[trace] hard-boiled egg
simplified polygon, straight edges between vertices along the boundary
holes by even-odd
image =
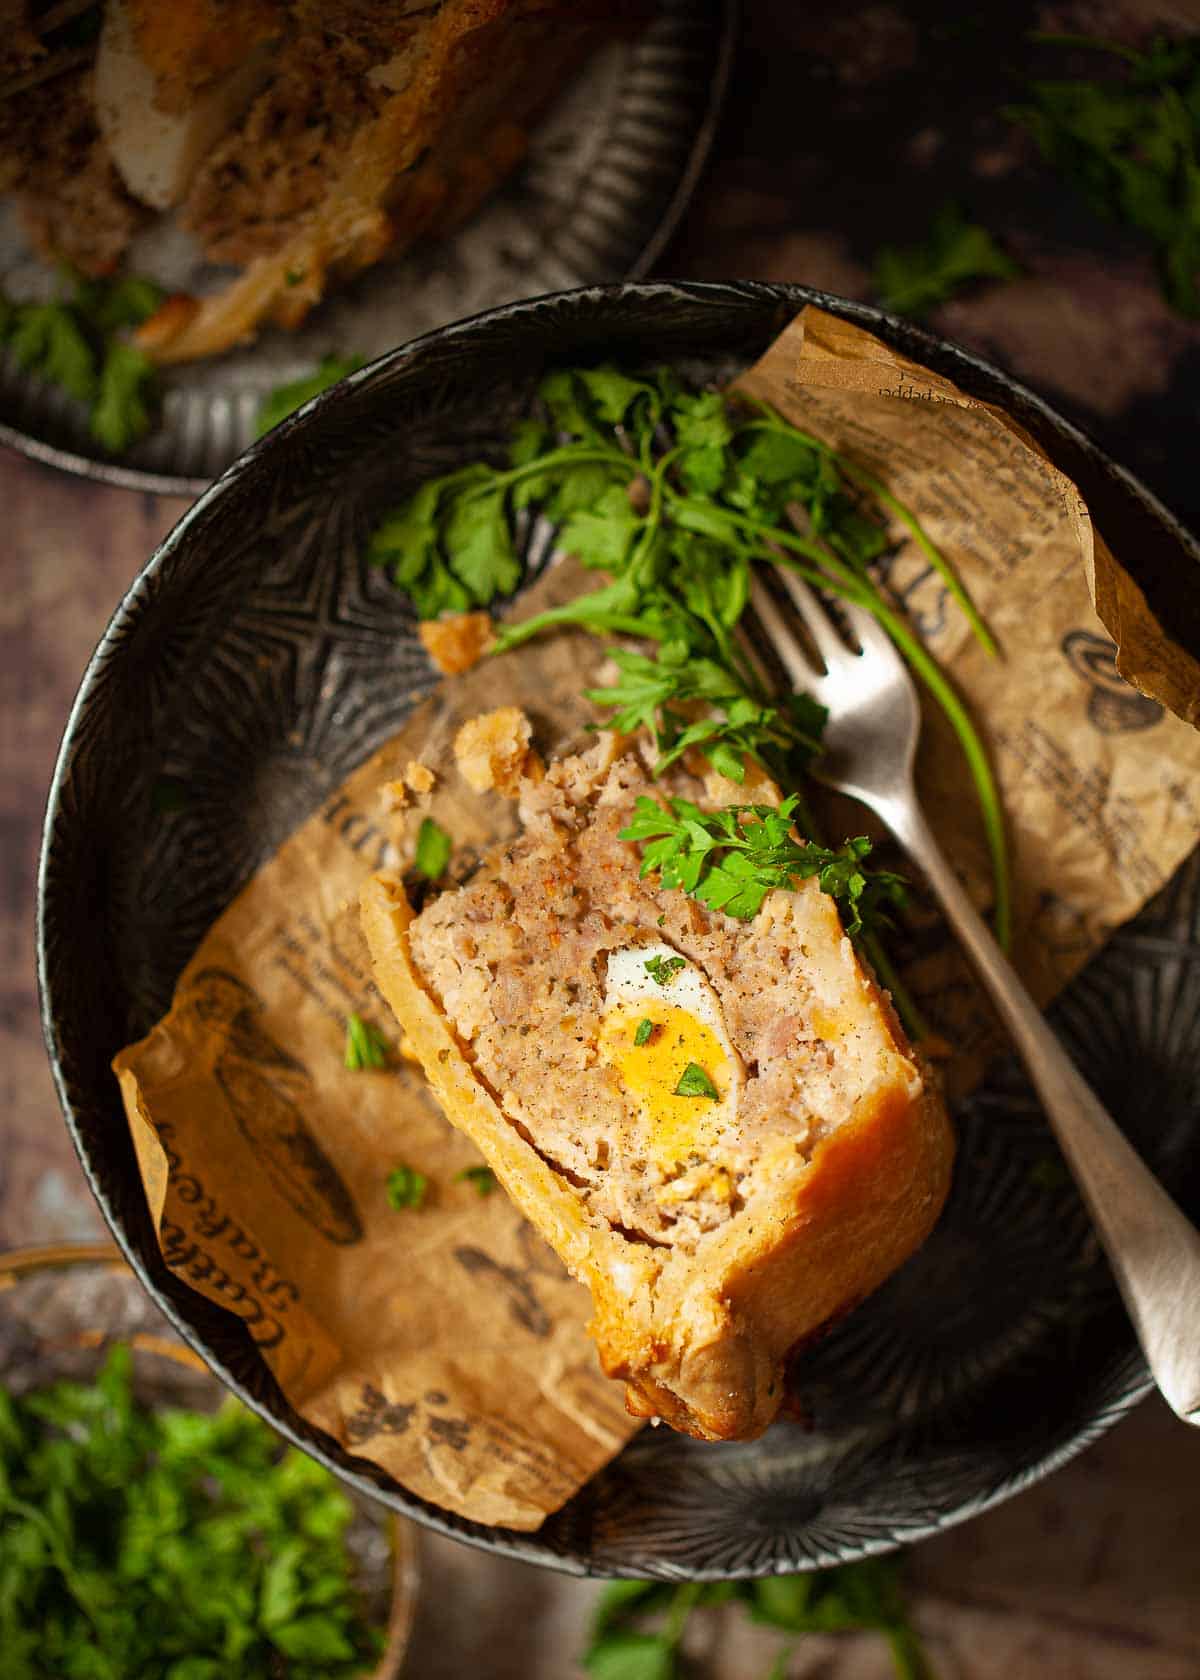
[[[664,1169],[685,1161],[693,1154],[703,1156],[735,1114],[743,1077],[741,1062],[727,1034],[719,997],[699,967],[662,942],[647,942],[612,951],[608,957],[605,1002],[599,1042],[600,1055],[617,1071],[647,1126],[647,1153]]]

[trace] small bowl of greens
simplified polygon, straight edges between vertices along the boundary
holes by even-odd
[[[285,1403],[243,1321],[182,1285],[163,1266],[110,1060],[166,1013],[177,977],[206,932],[258,867],[438,685],[420,622],[469,607],[517,624],[523,587],[552,561],[546,526],[566,529],[606,595],[573,616],[589,631],[636,637],[596,718],[654,722],[674,751],[693,727],[692,701],[717,695],[730,728],[703,743],[735,767],[745,755],[802,755],[817,720],[745,694],[733,629],[761,527],[778,537],[790,488],[812,465],[834,498],[832,527],[850,567],[870,569],[872,487],[853,483],[856,462],[815,459],[801,442],[728,413],[720,393],[809,302],[843,316],[1013,417],[1079,487],[1109,545],[1132,566],[1159,616],[1195,641],[1194,546],[1150,495],[1037,397],[979,359],[892,316],[795,285],[662,283],[591,288],[517,303],[434,332],[361,368],[272,429],[191,508],[132,585],[83,679],[49,797],[41,882],[39,950],[47,1040],[68,1124],[106,1216],[146,1286],[225,1383],[352,1484],[438,1530],[520,1558],[582,1573],[677,1580],[764,1577],[862,1558],[967,1518],[1061,1464],[1148,1389],[1127,1320],[1069,1181],[1038,1177],[1047,1143],[1035,1102],[1012,1069],[1001,1069],[958,1115],[959,1169],[944,1219],[915,1264],[813,1349],[805,1380],[806,1414],[753,1442],[711,1445],[649,1428],[532,1535],[453,1518],[322,1436]],[[1130,1067],[1156,1069],[1155,1127],[1137,1135],[1148,1161],[1186,1204],[1197,1136],[1194,1034],[1200,974],[1165,983],[1197,937],[1200,895],[1177,890],[1123,930],[1067,996],[1058,1022],[1115,1113],[1135,1119],[1148,1100],[1125,1079]],[[656,402],[669,442],[647,428],[645,483],[636,485],[618,431]],[[732,447],[752,483],[715,470]],[[845,858],[847,892],[860,913],[856,868]],[[662,540],[641,540],[652,517]]]
[[[112,1248],[66,1245],[0,1255],[0,1645],[7,1680],[221,1680],[234,1673],[242,1680],[394,1680],[401,1672],[415,1605],[418,1567],[410,1525],[348,1494],[332,1474],[292,1447],[228,1394],[167,1323]]]

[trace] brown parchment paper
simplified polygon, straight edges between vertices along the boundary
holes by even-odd
[[[429,813],[455,837],[458,872],[515,820],[508,802],[473,795],[455,774],[440,775],[432,795],[400,818],[385,815],[378,792],[414,759],[449,770],[453,735],[463,720],[505,697],[529,711],[547,741],[564,737],[591,715],[579,692],[603,656],[588,637],[565,636],[450,680],[286,842],[213,927],[180,979],[170,1015],[114,1062],[166,1264],[192,1287],[242,1317],[293,1407],[352,1451],[383,1467],[414,1494],[482,1523],[533,1529],[603,1465],[639,1426],[624,1411],[622,1387],[603,1377],[586,1328],[590,1299],[498,1188],[486,1197],[454,1175],[479,1158],[442,1116],[417,1069],[403,1061],[383,1072],[351,1072],[343,1066],[347,1014],[356,1011],[396,1041],[396,1027],[372,982],[357,915],[357,890],[370,869],[409,862],[419,817]],[[426,1207],[396,1212],[386,1201],[386,1174],[400,1162],[427,1174],[432,1189]],[[543,603],[573,585],[564,575],[541,588]]]
[[[455,837],[458,873],[514,823],[510,805],[470,794],[451,768],[451,739],[464,717],[506,702],[529,710],[544,749],[576,736],[591,714],[581,697],[604,657],[593,639],[562,633],[452,679],[287,842],[218,921],[182,976],[170,1015],[115,1062],[166,1264],[182,1279],[243,1318],[297,1411],[420,1496],[480,1522],[533,1528],[593,1474],[632,1433],[619,1385],[603,1379],[584,1329],[589,1301],[498,1190],[486,1200],[453,1176],[474,1159],[469,1145],[445,1123],[413,1068],[350,1074],[342,1064],[346,1015],[353,1010],[389,1029],[387,1011],[370,982],[355,907],[362,876],[382,864],[407,862],[419,817],[428,810]],[[1045,1001],[1169,876],[1200,837],[1200,737],[1163,704],[1194,712],[1194,675],[1093,530],[1077,492],[1013,423],[849,325],[810,308],[739,383],[877,472],[912,507],[956,566],[1003,647],[1000,660],[982,654],[915,544],[901,541],[887,565],[888,583],[971,707],[995,758],[1014,853],[1016,960],[1035,995]],[[945,1071],[952,1096],[969,1088],[1001,1040],[942,924],[918,896],[902,941],[906,979],[955,1052]],[[928,708],[918,778],[931,823],[982,906],[989,900],[991,867],[960,749],[936,708]],[[435,792],[406,818],[386,818],[377,795],[413,758],[439,771]],[[427,1174],[434,1188],[428,1207],[397,1213],[386,1204],[385,1176],[401,1160]],[[564,565],[522,599],[521,616],[596,582]],[[1115,636],[1134,657],[1141,694],[1117,675]],[[842,833],[871,830],[861,806],[836,812]]]
[[[1168,707],[1194,720],[1200,701],[1200,668],[1154,619],[1140,590],[1107,549],[1075,487],[1016,422],[845,321],[808,307],[736,384],[876,473],[911,509],[956,569],[1001,648],[997,659],[980,649],[946,587],[915,542],[902,540],[886,567],[887,584],[971,710],[992,756],[1008,825],[1014,883],[1014,961],[1037,1001],[1047,1003],[1109,935],[1163,885],[1200,839],[1200,735]],[[995,1020],[943,924],[917,900],[903,975],[927,1015],[955,1049],[944,1073],[951,1097],[966,1093],[1003,1041]],[[923,726],[917,769],[919,793],[942,845],[982,909],[991,905],[991,869],[978,808],[959,746],[939,707],[922,692]],[[848,801],[836,813],[841,830],[879,832]],[[1120,676],[1118,666],[1138,681],[1140,693]]]

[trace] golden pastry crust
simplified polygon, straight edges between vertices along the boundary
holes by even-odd
[[[868,1295],[918,1247],[933,1227],[948,1190],[955,1146],[944,1104],[908,1046],[887,997],[858,963],[846,1031],[867,1023],[879,1048],[876,1074],[843,1118],[802,1152],[786,1134],[766,1139],[763,1170],[754,1177],[735,1213],[692,1245],[657,1242],[615,1223],[536,1147],[528,1128],[506,1111],[417,963],[409,933],[415,917],[398,876],[378,875],[362,890],[362,921],[378,984],[409,1039],[450,1122],[470,1136],[516,1203],[593,1295],[592,1331],[605,1372],[625,1382],[631,1412],[660,1417],[679,1430],[708,1439],[747,1439],[762,1433],[780,1409],[786,1361],[793,1348]],[[801,888],[810,936],[829,943],[844,966],[846,946],[835,907],[811,882]]]
[[[454,614],[440,619],[423,621],[417,626],[420,640],[438,670],[447,675],[461,674],[475,665],[490,648],[495,638],[493,625],[489,615],[482,611]]]

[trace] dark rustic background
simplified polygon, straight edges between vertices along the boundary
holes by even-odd
[[[943,201],[956,198],[1001,239],[1026,272],[1017,280],[984,286],[935,310],[928,324],[980,351],[1049,398],[1145,480],[1192,529],[1200,531],[1197,419],[1200,406],[1200,325],[1173,314],[1162,300],[1145,242],[1094,215],[1001,114],[1040,51],[1024,38],[1031,28],[1066,28],[1135,41],[1154,28],[1200,29],[1200,6],[1177,3],[1040,5],[1000,0],[966,8],[925,0],[890,5],[863,0],[744,0],[742,36],[713,160],[658,273],[667,276],[796,280],[858,298],[870,297],[872,261],[879,245],[919,242]],[[917,1610],[941,1679],[1196,1680],[1200,1672],[1200,1439],[1152,1399],[1079,1460],[1035,1490],[915,1553],[910,1565]],[[100,1235],[100,1223],[63,1129],[42,1048],[33,980],[33,909],[37,833],[53,756],[82,666],[122,590],[185,504],[91,486],[0,453],[0,732],[4,872],[0,1081],[0,1244]],[[472,1673],[536,1680],[572,1674],[594,1589],[427,1538],[425,1587],[410,1672],[426,1680]],[[766,1674],[778,1641],[730,1616],[697,1619],[704,1673],[723,1680]],[[884,1680],[891,1664],[877,1640],[801,1640],[787,1673],[822,1680]]]

